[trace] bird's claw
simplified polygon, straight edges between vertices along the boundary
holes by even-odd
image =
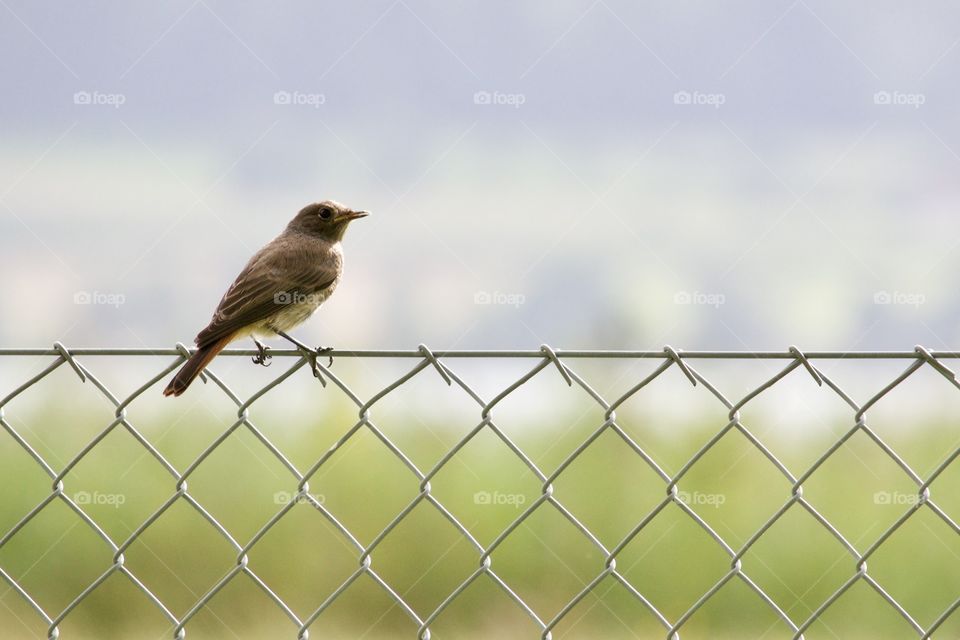
[[[333,357],[330,353],[335,349],[332,347],[317,347],[316,352],[317,355],[328,355],[328,368],[332,367],[333,363]]]
[[[329,359],[328,368],[333,365],[333,358],[328,354],[334,349],[331,347],[319,347],[314,350],[307,352],[306,357],[310,364],[314,377],[320,378],[322,381],[322,378],[317,361],[318,356],[323,355],[328,355]]]
[[[268,362],[273,356],[267,353],[269,347],[262,345],[258,344],[257,347],[258,351],[258,355],[252,357],[252,362],[259,365],[266,367],[273,363]]]

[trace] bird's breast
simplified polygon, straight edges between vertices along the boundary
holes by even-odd
[[[265,323],[265,329],[274,330],[286,331],[297,326],[309,318],[333,292],[338,283],[339,278],[321,291],[310,294],[293,295],[298,296],[279,311]]]

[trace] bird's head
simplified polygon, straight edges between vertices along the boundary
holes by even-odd
[[[369,215],[368,211],[357,211],[331,200],[324,201],[310,204],[303,208],[288,225],[288,229],[319,236],[334,242],[341,240],[349,223],[353,220]]]

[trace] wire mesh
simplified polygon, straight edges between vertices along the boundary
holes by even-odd
[[[918,345],[913,352],[803,352],[794,346],[783,352],[681,351],[668,346],[661,351],[561,351],[544,345],[537,351],[432,351],[424,345],[410,351],[334,351],[333,358],[412,359],[410,370],[366,399],[359,395],[329,367],[319,362],[320,383],[349,399],[356,409],[357,419],[311,467],[298,468],[255,423],[252,410],[262,397],[308,363],[297,350],[275,350],[271,354],[291,365],[248,398],[239,397],[216,372],[216,362],[203,375],[203,381],[218,388],[237,409],[233,423],[186,467],[178,468],[135,426],[127,409],[142,393],[155,392],[191,352],[180,343],[175,349],[69,349],[57,342],[52,349],[0,349],[0,356],[32,356],[51,359],[46,367],[0,399],[0,426],[50,479],[50,493],[0,536],[0,551],[54,502],[68,506],[111,552],[111,564],[60,611],[42,607],[44,593],[29,589],[10,571],[0,565],[0,576],[43,622],[48,638],[59,638],[63,620],[114,574],[127,578],[172,625],[174,638],[183,638],[191,621],[214,597],[242,575],[248,577],[291,622],[290,634],[306,640],[310,628],[362,575],[372,579],[412,622],[413,635],[424,640],[431,638],[431,626],[474,582],[486,577],[539,629],[542,638],[550,638],[560,622],[603,582],[611,579],[627,590],[636,605],[655,617],[667,639],[679,638],[690,618],[732,580],[744,584],[798,639],[854,585],[865,584],[921,638],[931,638],[960,605],[959,593],[933,621],[923,625],[868,570],[868,562],[901,527],[923,510],[935,515],[957,536],[960,526],[934,499],[931,485],[953,463],[960,449],[949,451],[931,472],[921,476],[868,424],[867,413],[879,400],[926,366],[960,389],[955,372],[944,363],[960,353],[932,351]],[[804,485],[857,432],[866,436],[912,481],[917,495],[889,527],[865,543],[854,543],[804,496]],[[735,544],[709,524],[696,505],[683,498],[682,484],[689,471],[730,431],[740,432],[792,488],[780,507],[743,543]],[[607,544],[566,506],[554,483],[606,432],[617,436],[663,483],[662,499],[615,544]],[[850,554],[852,574],[808,615],[793,615],[753,579],[743,558],[788,512],[799,509],[805,511]],[[719,580],[688,605],[681,615],[669,615],[617,568],[620,553],[673,504],[728,557],[729,568]],[[171,508],[181,502],[191,507],[235,552],[234,566],[185,610],[175,611],[126,564],[125,552]],[[112,537],[67,489],[73,469],[114,430],[125,430],[170,475],[172,492],[164,502],[125,538]],[[262,527],[251,537],[240,540],[191,493],[188,482],[232,432],[247,429],[296,480],[296,493],[273,513],[263,515]],[[538,479],[540,494],[486,545],[436,496],[433,486],[442,470],[481,432],[491,433]],[[249,563],[262,539],[299,504],[308,504],[325,518],[352,549],[356,564],[350,575],[311,610],[296,610]],[[549,509],[564,517],[599,555],[594,577],[562,607],[547,612],[530,603],[497,571],[494,560],[505,541],[537,512]],[[360,433],[372,434],[417,481],[418,493],[377,535],[365,538],[353,532],[334,510],[312,495],[309,483],[330,459]],[[801,367],[817,386],[831,390],[852,412],[852,424],[809,467],[791,471],[742,420],[741,409]],[[703,387],[725,410],[728,422],[672,475],[658,463],[656,452],[649,451],[618,424],[617,408],[671,369],[677,369],[691,385]],[[429,505],[456,529],[476,555],[475,569],[430,610],[418,609],[381,575],[374,560],[382,543],[420,505]],[[553,469],[542,468],[496,423],[496,407],[539,374],[553,369],[566,385],[582,389],[603,411],[604,420]],[[113,420],[62,465],[46,460],[4,413],[9,402],[63,366],[71,368],[81,383],[94,386],[113,408]],[[376,424],[375,409],[382,399],[427,369],[449,386],[460,389],[475,405],[477,423],[430,467],[420,467]],[[905,360],[903,371],[864,402],[858,403],[814,362],[840,359]],[[786,361],[782,369],[738,399],[726,397],[693,363],[699,359]],[[662,362],[619,397],[606,399],[577,372],[576,359],[654,359]],[[533,362],[528,371],[492,397],[482,397],[449,363],[458,358],[524,358]],[[88,357],[156,357],[165,363],[160,371],[124,398],[114,394],[88,365]],[[226,357],[256,355],[255,350],[225,350]]]

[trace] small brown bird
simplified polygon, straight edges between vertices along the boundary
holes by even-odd
[[[243,337],[252,336],[259,352],[253,362],[267,366],[267,348],[254,337],[279,335],[290,341],[307,354],[316,375],[316,356],[331,349],[312,350],[285,333],[306,320],[334,291],[341,278],[343,259],[341,242],[350,221],[369,215],[367,211],[355,211],[331,200],[307,205],[296,215],[283,232],[253,256],[224,295],[207,327],[196,336],[195,343],[198,349],[187,361],[164,390],[164,395],[180,396],[209,362],[229,343]]]

